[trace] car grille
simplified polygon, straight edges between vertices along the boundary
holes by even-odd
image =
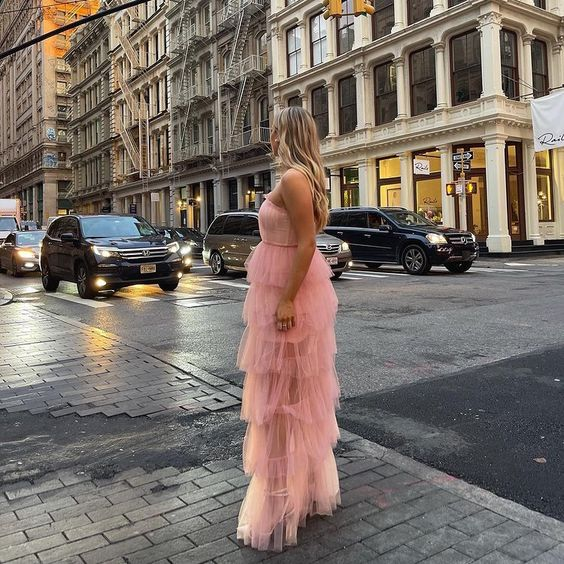
[[[449,242],[455,245],[465,245],[473,243],[472,237],[470,235],[466,235],[460,234],[461,235],[457,235],[449,236],[448,239]]]
[[[156,247],[154,248],[148,248],[126,249],[128,250],[121,249],[119,250],[120,256],[124,259],[131,261],[136,261],[151,260],[162,259],[166,257],[168,253],[168,247]]]
[[[320,251],[321,253],[325,255],[334,254],[338,253],[340,249],[340,244],[326,244],[322,243],[324,244],[318,244],[317,247]]]

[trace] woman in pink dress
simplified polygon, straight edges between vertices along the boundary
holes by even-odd
[[[332,514],[340,500],[339,482],[333,448],[339,436],[334,410],[338,405],[339,389],[334,363],[336,348],[334,325],[338,302],[331,281],[332,272],[316,246],[316,235],[326,224],[328,212],[324,173],[315,123],[311,115],[301,107],[287,107],[277,114],[271,134],[272,151],[278,162],[281,180],[259,209],[259,226],[262,240],[247,261],[249,288],[245,303],[243,316],[247,326],[239,348],[238,366],[246,372],[241,417],[248,422],[243,451],[244,469],[252,478],[240,511],[237,537],[258,550],[282,550],[284,546],[297,544],[297,526],[304,526],[307,516]]]

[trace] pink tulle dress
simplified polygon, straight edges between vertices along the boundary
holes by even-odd
[[[287,282],[296,250],[296,237],[285,209],[275,204],[267,197],[259,211],[259,226],[262,240],[249,257],[246,264],[250,285],[244,306],[243,318],[247,326],[239,348],[238,365],[245,373],[241,418],[248,422],[243,451],[244,469],[252,478],[240,510],[237,537],[255,549],[281,551],[285,545],[296,545],[298,526],[304,526],[306,517],[317,514],[330,516],[340,502],[339,480],[332,447],[336,444],[339,434],[335,413],[339,396],[339,387],[334,364],[336,349],[334,325],[337,306],[337,299],[331,281],[331,270],[321,253],[316,250],[308,272],[295,298],[296,326],[286,332],[277,330],[275,314],[284,287]]]

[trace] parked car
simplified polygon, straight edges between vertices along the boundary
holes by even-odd
[[[416,213],[400,207],[353,207],[332,209],[330,213],[330,219],[325,231],[348,242],[355,262],[363,263],[372,268],[379,268],[383,263],[401,264],[409,274],[425,274],[435,265],[443,265],[452,273],[462,273],[468,270],[478,255],[478,245],[475,237],[471,232],[439,226]]]
[[[192,256],[202,258],[204,234],[197,230],[192,228],[182,227],[173,228],[178,235],[191,246],[192,250]]]
[[[39,271],[39,259],[41,242],[46,232],[37,230],[35,231],[19,231],[9,234],[0,246],[0,270],[5,271],[9,270],[14,278],[25,272]]]
[[[252,250],[261,240],[259,232],[258,217],[258,210],[228,212],[221,214],[212,222],[204,239],[203,252],[204,263],[209,265],[213,273],[217,275],[225,274],[228,270],[245,271],[244,263]],[[332,269],[334,278],[339,278],[343,272],[350,269],[351,253],[347,244],[332,236],[322,233],[317,236],[317,247],[324,256]]]
[[[20,222],[20,229],[23,231],[32,231],[41,230],[41,227],[38,222],[31,220],[25,220]]]
[[[177,241],[180,246],[180,253],[183,258],[184,273],[189,273],[191,269],[192,263],[192,249],[191,245],[187,242],[180,236],[175,228],[168,227],[164,226],[155,227],[158,233],[174,241]]]
[[[94,298],[100,290],[114,290],[136,284],[157,284],[165,291],[175,290],[183,273],[183,266],[179,243],[161,235],[145,220],[139,216],[122,214],[106,214],[92,216],[68,215],[57,218],[49,227],[42,244],[40,261],[43,287],[48,291],[56,291],[60,280],[76,282],[79,294],[83,298]]]
[[[19,222],[15,216],[0,216],[0,244],[4,241],[9,234],[20,229]]]

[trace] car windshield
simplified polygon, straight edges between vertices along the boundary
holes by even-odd
[[[176,228],[177,233],[178,233],[184,238],[202,238],[203,236],[201,233],[196,230],[188,228]]]
[[[135,237],[153,235],[157,234],[151,225],[141,218],[133,216],[96,216],[82,218],[81,222],[83,234],[85,238],[127,237]]]
[[[403,210],[391,211],[386,210],[386,214],[394,220],[401,225],[406,226],[418,225],[419,226],[436,226],[436,224],[428,220],[422,216],[414,212],[406,211]]]
[[[5,218],[0,217],[0,230],[5,231],[10,231],[15,230],[17,226],[16,222],[13,218],[9,217],[3,217]]]
[[[31,231],[29,232],[18,233],[16,237],[16,244],[19,246],[35,246],[39,245],[45,234],[45,231]]]

